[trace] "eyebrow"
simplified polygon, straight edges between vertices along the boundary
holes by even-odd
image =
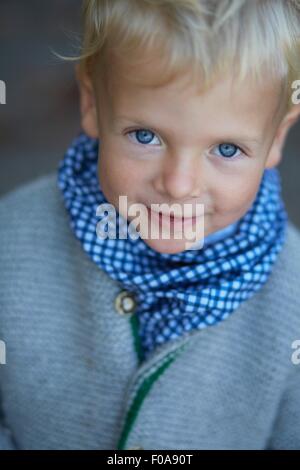
[[[236,135],[239,137],[230,136],[230,134],[217,137],[218,141],[228,142],[235,142],[241,145],[244,143],[259,145],[262,143],[262,139],[256,136],[244,135],[237,130]],[[149,125],[146,121],[139,119],[133,119],[129,117],[123,116],[117,116],[112,120],[116,122],[122,121],[130,123],[135,126],[139,126],[143,127],[147,129],[152,129],[156,132],[159,133],[162,131],[167,134],[167,130],[162,130],[160,131],[158,127]],[[216,140],[214,137],[213,140]]]

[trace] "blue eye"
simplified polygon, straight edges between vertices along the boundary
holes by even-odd
[[[137,129],[139,130],[135,130],[128,133],[128,135],[133,134],[139,144],[146,145],[150,144],[156,136],[152,131],[145,129]]]
[[[222,157],[227,158],[232,158],[236,156],[236,152],[241,150],[239,147],[234,144],[228,143],[224,143],[217,146],[217,147]]]

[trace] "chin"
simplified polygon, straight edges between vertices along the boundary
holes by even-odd
[[[156,252],[164,254],[177,254],[189,250],[196,242],[194,241],[193,243],[188,240],[164,239],[143,239],[144,243],[147,244],[150,248]],[[202,245],[200,245],[199,250]]]

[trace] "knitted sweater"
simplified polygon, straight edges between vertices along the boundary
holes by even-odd
[[[266,284],[252,298],[245,302],[229,317],[215,326],[193,331],[156,349],[145,362],[139,362],[139,344],[134,314],[120,314],[114,302],[123,288],[91,261],[71,231],[67,214],[53,173],[12,191],[0,199],[0,339],[6,344],[6,364],[0,365],[1,412],[0,417],[0,449],[128,449],[136,447],[149,449],[300,449],[300,365],[292,362],[292,342],[300,338],[300,233],[289,221],[286,243]]]

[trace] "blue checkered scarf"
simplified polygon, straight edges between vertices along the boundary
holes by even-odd
[[[264,285],[284,244],[288,217],[281,196],[280,178],[277,169],[265,169],[256,198],[248,212],[239,220],[234,232],[223,239],[197,250],[187,250],[177,254],[158,253],[152,249],[139,237],[135,240],[130,236],[113,239],[109,238],[104,239],[97,236],[96,227],[101,219],[96,213],[97,206],[108,202],[101,190],[97,174],[97,168],[99,141],[80,133],[66,153],[58,168],[58,185],[63,194],[65,205],[70,216],[71,227],[85,251],[97,265],[136,298],[139,336],[144,359],[157,347],[170,340],[175,339],[195,329],[200,329],[216,324],[227,317]],[[121,224],[127,231],[129,223],[117,213],[117,235]]]

